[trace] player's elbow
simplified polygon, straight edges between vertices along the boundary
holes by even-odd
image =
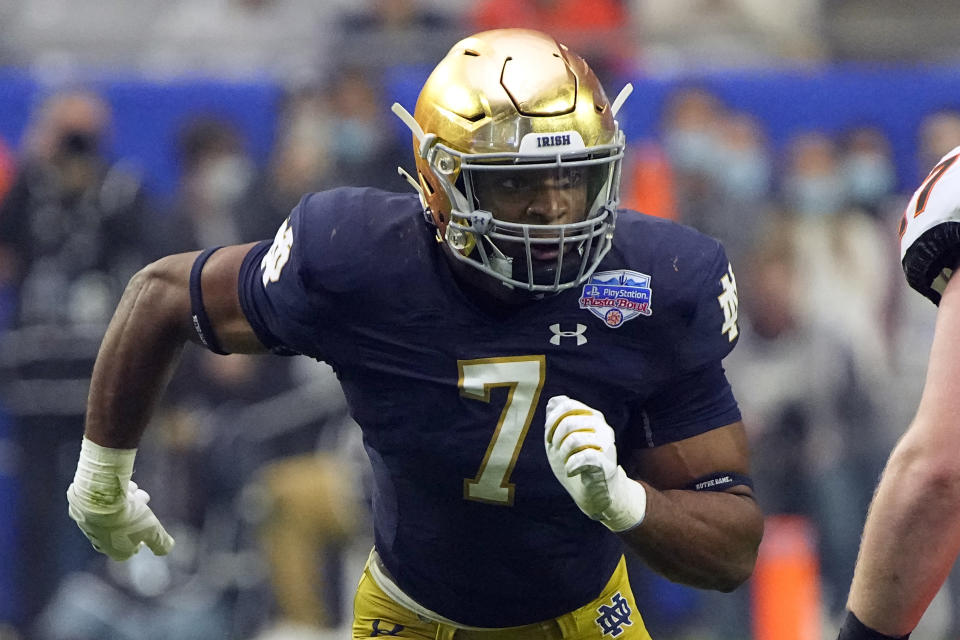
[[[753,556],[741,563],[731,568],[727,573],[727,575],[722,577],[715,589],[720,592],[727,593],[734,591],[747,581],[752,574],[756,561],[756,553]]]
[[[762,513],[752,498],[742,497],[751,508],[750,516],[745,516],[741,522],[738,544],[731,549],[728,556],[729,560],[726,566],[726,570],[718,573],[719,582],[715,589],[722,592],[727,593],[735,590],[750,578],[754,570],[757,560],[764,529],[764,522]]]
[[[755,548],[753,551],[747,550],[740,554],[738,558],[732,560],[726,565],[725,570],[715,573],[716,582],[713,586],[713,589],[724,593],[728,593],[734,591],[747,581],[752,575],[757,559],[757,552]]]
[[[190,335],[190,325],[189,270],[192,263],[192,254],[178,254],[165,257],[147,265],[134,274],[129,281],[120,302],[120,307],[128,306],[131,312],[150,319],[151,323],[164,325],[171,331],[186,337]]]
[[[724,542],[720,542],[711,550],[708,557],[703,557],[698,560],[693,574],[686,575],[686,579],[676,575],[676,580],[699,588],[729,593],[743,585],[751,576],[754,570],[757,560],[764,527],[762,513],[756,508],[753,513],[739,521],[736,527],[728,530],[728,537]]]
[[[941,503],[955,507],[960,505],[960,469],[956,469],[956,461],[952,466],[939,459],[931,459],[929,463],[910,471],[904,471],[908,478],[907,485],[912,485],[916,493],[929,504]]]
[[[940,505],[953,511],[960,505],[960,468],[955,459],[955,447],[945,447],[942,442],[936,439],[911,438],[909,433],[894,451],[888,464],[887,474],[902,491],[915,494],[928,505]]]

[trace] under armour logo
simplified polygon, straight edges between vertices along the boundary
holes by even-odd
[[[401,631],[405,628],[403,625],[395,624],[392,629],[388,630],[380,628],[381,619],[374,619],[372,626],[372,632],[370,637],[385,636],[398,636],[400,631]]]
[[[561,331],[559,322],[556,324],[550,325],[549,329],[554,335],[550,338],[549,342],[554,345],[559,345],[562,338],[569,337],[576,338],[577,347],[587,343],[587,338],[583,335],[587,329],[586,325],[580,324],[576,324],[576,331]]]
[[[718,297],[718,301],[724,314],[724,321],[721,330],[722,334],[727,334],[730,342],[734,341],[738,335],[738,328],[737,324],[738,316],[738,297],[735,277],[731,266],[728,262],[728,273],[723,275],[720,281],[723,291]]]
[[[602,630],[604,636],[609,635],[615,637],[620,635],[623,631],[623,625],[632,626],[632,622],[630,618],[632,611],[627,600],[623,597],[619,591],[613,596],[611,605],[603,604],[598,609],[599,617],[595,620]]]

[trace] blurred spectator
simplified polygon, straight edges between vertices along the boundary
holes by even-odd
[[[171,385],[178,402],[164,411],[161,433],[152,445],[160,447],[158,464],[147,471],[174,491],[156,504],[187,529],[178,533],[178,546],[185,539],[189,547],[236,560],[239,564],[231,569],[197,555],[194,567],[199,580],[218,592],[235,638],[263,630],[266,635],[299,632],[304,638],[323,637],[323,630],[346,624],[343,576],[346,571],[360,571],[370,548],[368,538],[360,535],[367,527],[363,477],[365,466],[358,428],[348,415],[345,400],[332,368],[316,362],[234,355],[224,358],[192,347],[187,354],[194,364],[179,369],[201,373],[199,384],[195,375],[177,375]],[[363,540],[359,560],[348,553],[356,539]]]
[[[763,129],[759,120],[745,113],[739,112],[731,112],[720,122],[719,133],[721,147],[717,165],[717,175],[723,195],[728,199],[746,206],[764,202],[769,195],[771,184],[771,162]]]
[[[204,247],[239,243],[270,237],[275,231],[250,219],[240,218],[235,215],[236,208],[254,179],[255,169],[245,150],[241,134],[229,121],[213,116],[199,116],[186,123],[179,133],[177,147],[182,172],[173,210],[167,219],[168,231],[165,239],[170,253],[192,250]]]
[[[766,0],[673,0],[667,3],[660,0],[630,0],[631,11],[645,46],[641,63],[652,70],[662,71],[681,68],[769,66],[783,60],[819,60],[825,56],[825,48],[821,39],[820,0],[793,0],[777,3],[777,11],[771,11]]]
[[[23,490],[20,536],[27,541],[16,571],[28,620],[40,609],[62,574],[84,560],[59,543],[68,525],[58,501],[36,498],[59,495],[71,475],[69,468],[61,468],[59,454],[67,449],[73,452],[80,437],[91,368],[104,328],[129,278],[152,254],[143,230],[149,213],[138,175],[127,163],[113,161],[108,154],[111,112],[105,101],[92,91],[70,89],[51,95],[36,108],[25,136],[24,151],[15,182],[0,206],[0,257],[19,296],[14,330],[3,333],[0,345],[0,396],[15,425],[15,442],[22,456],[18,481]]]
[[[722,240],[732,263],[736,266],[752,246],[757,242],[771,208],[771,161],[764,132],[759,120],[745,113],[728,111],[718,125],[719,155],[713,168],[718,194],[712,212],[700,221],[701,230]]]
[[[349,636],[352,619],[351,585],[362,571],[372,544],[369,528],[369,467],[359,427],[344,414],[340,417],[327,420],[316,453],[288,456],[265,465],[249,488],[262,495],[265,507],[260,529],[260,541],[267,560],[271,586],[276,606],[273,621],[256,640],[329,640]],[[323,366],[316,380],[319,386],[334,391],[323,405],[332,415],[334,408],[346,409],[332,372]]]
[[[897,262],[891,234],[880,227],[877,220],[858,210],[850,208],[836,145],[832,139],[820,132],[808,132],[794,137],[786,150],[787,162],[782,184],[784,204],[790,217],[799,273],[804,275],[806,287],[796,290],[806,319],[821,327],[832,326],[852,347],[859,376],[873,384],[884,385],[889,382],[892,360],[889,349],[890,299],[896,282],[894,268]]]
[[[926,116],[921,123],[918,139],[919,145],[917,176],[910,184],[918,184],[930,169],[938,163],[940,159],[960,143],[960,111],[948,109],[935,112]]]
[[[891,201],[894,197],[897,184],[897,178],[889,141],[880,129],[865,126],[854,129],[844,136],[842,145],[841,174],[845,183],[848,203],[885,223],[894,224],[900,213]]]
[[[758,120],[746,113],[729,111],[714,94],[700,87],[682,87],[668,97],[663,117],[663,140],[667,156],[673,167],[675,196],[680,221],[719,239],[724,243],[732,263],[736,266],[748,247],[752,245],[763,220],[771,206],[769,201],[771,177],[770,160],[765,135]]]
[[[279,129],[276,144],[267,167],[259,174],[236,204],[237,219],[244,220],[245,239],[270,238],[303,195],[333,186],[331,140],[333,135],[324,93],[312,88],[304,88],[291,93],[287,98],[279,118]]]
[[[407,139],[383,133],[392,130],[387,125],[387,118],[393,118],[385,99],[380,95],[376,77],[357,69],[348,69],[339,74],[332,80],[327,93],[329,97],[329,152],[331,160],[331,182],[338,185],[357,186],[372,186],[390,190],[403,189],[402,182],[397,172],[397,166],[405,166],[408,171],[412,170]]]
[[[633,69],[636,56],[636,39],[631,35],[628,8],[623,0],[480,0],[469,14],[470,32],[504,28],[526,28],[544,31],[583,55],[588,60],[604,86],[609,86],[616,73],[627,73]]]
[[[70,90],[48,97],[36,111],[25,141],[25,150],[15,182],[0,206],[0,253],[5,254],[20,294],[19,317],[20,324],[87,322],[106,322],[129,276],[143,263],[146,254],[144,227],[148,221],[146,200],[138,174],[128,164],[111,160],[106,153],[111,117],[109,106],[96,93],[80,90]]]
[[[786,165],[782,181],[782,198],[787,211],[803,220],[829,219],[843,211],[847,204],[846,186],[839,170],[838,150],[833,140],[825,134],[809,132],[793,137],[786,151]]]
[[[739,271],[742,317],[740,343],[724,364],[737,395],[754,454],[753,474],[756,480],[758,498],[767,514],[803,514],[815,522],[820,536],[820,552],[825,601],[832,615],[841,612],[859,544],[860,525],[888,442],[876,435],[882,432],[880,399],[887,392],[859,374],[848,339],[828,322],[841,312],[833,308],[827,322],[812,322],[806,308],[831,308],[809,300],[818,294],[809,284],[791,226],[775,221],[769,225]]]
[[[676,89],[668,96],[663,110],[661,135],[666,153],[675,173],[675,189],[680,221],[698,228],[710,215],[708,208],[717,200],[719,188],[714,179],[720,159],[719,132],[727,109],[714,94],[703,88],[683,86]]]

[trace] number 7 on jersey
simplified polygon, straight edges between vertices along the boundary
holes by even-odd
[[[495,387],[509,387],[507,399],[478,471],[475,477],[464,479],[464,499],[511,506],[514,499],[514,486],[509,480],[536,409],[545,378],[545,355],[458,360],[459,377],[458,384],[462,396],[489,403],[491,389]]]

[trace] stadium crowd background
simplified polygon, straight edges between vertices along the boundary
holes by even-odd
[[[270,237],[302,193],[343,184],[406,188],[395,167],[412,168],[409,138],[388,111],[394,99],[411,109],[428,70],[461,36],[482,29],[521,25],[549,31],[591,60],[612,95],[628,80],[637,88],[622,112],[629,145],[623,205],[690,224],[725,241],[740,288],[740,345],[725,363],[752,439],[757,496],[771,518],[757,575],[734,595],[715,595],[677,587],[634,565],[634,585],[647,625],[658,640],[787,640],[778,606],[813,600],[803,613],[826,638],[842,610],[869,498],[887,454],[913,413],[922,383],[935,308],[907,290],[898,269],[896,227],[909,193],[941,155],[960,143],[960,18],[947,1],[828,0],[353,0],[5,0],[0,12],[0,639],[343,638],[342,624],[370,539],[364,513],[362,454],[335,381],[324,366],[275,358],[217,357],[191,346],[143,445],[136,477],[179,545],[167,560],[143,552],[126,564],[112,563],[95,553],[66,515],[65,489],[74,470],[91,363],[122,286],[138,267],[163,254]],[[960,631],[950,583],[913,637],[954,639]]]

